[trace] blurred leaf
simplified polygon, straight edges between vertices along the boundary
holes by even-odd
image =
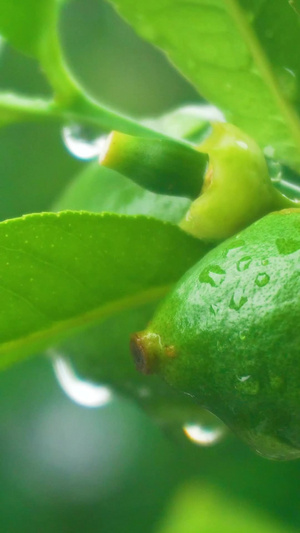
[[[34,56],[39,56],[40,50],[43,44],[44,35],[55,28],[59,4],[63,2],[56,0],[1,0],[0,7],[0,33],[15,47],[27,54]]]
[[[89,213],[64,212],[59,215],[47,213],[9,220],[0,224],[0,245],[2,249],[0,263],[2,302],[0,318],[0,354],[2,367],[46,345],[81,327],[105,318],[123,310],[154,301],[168,291],[170,287],[208,248],[202,243],[186,235],[176,227],[156,220],[142,217],[123,217],[111,214],[97,215]]]
[[[133,0],[112,0],[122,14],[134,27],[141,36],[162,48],[181,71],[195,86],[204,97],[215,104],[223,110],[228,120],[247,132],[258,141],[262,148],[271,147],[276,158],[300,170],[300,123],[298,113],[300,102],[299,84],[300,76],[300,56],[298,52],[300,41],[300,21],[287,1],[274,2],[273,0],[196,0],[192,2],[178,1],[175,6],[171,0],[142,0],[137,3]]]
[[[213,488],[208,486],[201,486],[195,483],[181,487],[174,499],[169,510],[160,527],[154,533],[269,533],[296,533],[295,530],[279,524],[257,509],[249,507],[240,501],[229,498]]]
[[[142,121],[147,125],[167,135],[181,139],[191,140],[197,144],[201,142],[205,135],[207,135],[209,126],[209,122],[220,121],[224,121],[224,116],[218,109],[211,105],[204,104],[202,105],[188,105],[177,108],[166,113],[159,117],[153,119],[149,119]]]
[[[174,197],[152,193],[138,186],[128,179],[113,171],[102,167],[97,163],[91,163],[71,184],[60,197],[54,205],[54,210],[58,211],[66,209],[79,210],[84,210],[96,212],[106,211],[121,214],[134,215],[139,214],[152,216],[158,219],[175,223],[179,222],[187,210],[191,201],[185,198]]]

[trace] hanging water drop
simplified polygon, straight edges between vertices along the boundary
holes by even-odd
[[[184,433],[190,441],[199,446],[207,447],[212,446],[220,442],[224,435],[224,431],[222,427],[210,427],[202,425],[194,424],[185,424],[183,428]]]
[[[77,124],[72,124],[64,127],[62,131],[62,135],[65,146],[70,153],[72,155],[78,159],[85,160],[90,160],[99,157],[101,157],[103,152],[106,152],[109,142],[109,134],[105,134],[99,135],[99,131],[95,132],[95,130],[91,128],[83,127]]]
[[[58,354],[51,352],[51,355],[53,359],[53,366],[56,377],[61,387],[68,397],[76,403],[82,406],[91,408],[98,407],[102,407],[108,404],[112,399],[112,392],[108,387],[101,385],[97,385],[81,379],[77,376],[68,360]]]

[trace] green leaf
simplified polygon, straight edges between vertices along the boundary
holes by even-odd
[[[257,140],[260,145],[267,153],[299,170],[300,166],[300,122],[299,118],[300,96],[299,88],[300,76],[300,19],[287,1],[261,0],[195,0],[191,2],[180,0],[175,4],[170,0],[142,0],[138,3],[133,0],[111,0],[122,15],[133,25],[140,35],[163,49],[171,60],[195,86],[203,96],[223,110],[228,120],[241,128]]]
[[[21,51],[33,56],[39,56],[40,50],[43,43],[44,36],[55,28],[59,4],[59,0],[1,0],[0,7],[0,33],[15,47]]]
[[[170,287],[207,249],[204,245],[180,231],[177,227],[153,219],[142,217],[127,217],[109,214],[100,215],[82,212],[66,212],[58,214],[44,213],[6,221],[0,224],[0,293],[2,302],[0,316],[0,366],[3,367],[83,327],[121,311],[154,301],[168,291]]]
[[[56,94],[57,101],[69,105],[78,98],[79,90],[77,85],[70,74],[64,62],[58,37],[57,31],[58,15],[61,6],[66,0],[0,0],[0,33],[9,43],[20,51],[39,60],[41,67],[48,79]],[[39,108],[37,105],[36,113],[38,114]],[[34,115],[34,104],[32,101],[33,106],[32,110]]]
[[[296,533],[295,530],[279,523],[274,518],[263,512],[258,508],[250,506],[209,486],[202,486],[194,482],[188,484],[182,485],[175,495],[168,511],[156,533],[181,533],[186,530],[190,533],[267,533]]]

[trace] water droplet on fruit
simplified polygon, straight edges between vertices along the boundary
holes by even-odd
[[[276,245],[279,253],[282,255],[288,255],[297,252],[300,248],[300,240],[290,239],[278,238],[276,241]]]
[[[219,287],[223,282],[225,278],[225,271],[218,265],[209,265],[208,267],[204,268],[199,277],[199,281],[204,283],[208,283],[213,287]]]
[[[241,272],[246,270],[248,269],[250,265],[252,260],[250,256],[244,256],[238,261],[237,266],[237,270]]]
[[[260,287],[262,287],[266,286],[269,282],[270,278],[268,274],[264,273],[259,273],[256,278],[255,281],[256,285]]]
[[[212,446],[220,442],[224,436],[224,429],[221,427],[209,427],[204,425],[192,424],[187,424],[183,426],[183,430],[188,439],[195,444],[199,446],[207,447]]]
[[[102,407],[108,404],[112,398],[112,392],[108,387],[91,383],[83,380],[78,377],[72,367],[72,366],[68,360],[58,354],[51,351],[50,354],[53,360],[53,366],[56,377],[61,387],[68,397],[76,403],[82,406],[91,408],[98,407]]]
[[[210,312],[214,315],[216,315],[219,310],[219,306],[214,304],[211,304],[210,307]]]
[[[248,300],[248,298],[244,295],[242,290],[241,289],[237,289],[231,298],[229,305],[229,308],[233,310],[238,311],[245,305]]]
[[[225,255],[226,257],[236,250],[237,249],[243,247],[245,243],[243,240],[239,239],[235,240],[233,240],[225,251]]]
[[[251,375],[246,375],[237,378],[238,380],[237,384],[235,386],[236,390],[238,390],[248,395],[256,395],[259,391],[259,383],[257,380],[253,379]]]
[[[269,264],[269,260],[267,259],[263,259],[261,262],[261,263],[263,266],[267,266]]]
[[[102,152],[106,152],[109,141],[109,135],[105,134],[99,135],[99,131],[95,132],[95,130],[90,128],[85,128],[77,124],[73,124],[64,127],[62,131],[62,135],[64,143],[69,152],[75,157],[82,160],[90,160],[101,156]]]

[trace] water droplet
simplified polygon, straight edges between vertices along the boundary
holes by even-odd
[[[251,375],[245,375],[247,376],[243,376],[237,379],[239,380],[239,381],[243,383],[244,382],[248,380],[250,377],[251,379]]]
[[[280,238],[276,240],[276,244],[278,251],[281,255],[288,255],[294,253],[300,249],[300,240]]]
[[[238,261],[237,266],[237,270],[241,272],[247,270],[249,267],[251,263],[252,259],[250,256],[244,256]]]
[[[261,263],[263,266],[267,266],[269,264],[269,260],[267,259],[263,259],[261,262]]]
[[[244,376],[238,377],[238,382],[235,386],[236,390],[240,391],[248,395],[256,395],[259,391],[259,383],[257,380],[253,379],[251,375],[246,375]]]
[[[236,240],[231,241],[228,247],[225,251],[225,257],[226,257],[237,249],[242,247],[245,243],[244,241],[240,239],[236,239]]]
[[[82,406],[89,407],[102,407],[108,404],[112,399],[112,392],[108,387],[94,384],[87,381],[84,381],[79,378],[74,371],[69,361],[55,352],[51,351],[50,354],[53,360],[53,366],[56,377],[61,387],[68,397],[76,403]]]
[[[241,289],[237,289],[231,298],[229,306],[232,310],[238,311],[245,305],[248,300],[248,298],[247,297],[243,295],[243,293]]]
[[[255,284],[260,287],[264,287],[265,286],[269,283],[270,279],[269,275],[265,273],[259,273],[256,278],[255,280]]]
[[[224,431],[222,427],[208,427],[196,424],[187,424],[183,426],[183,431],[190,441],[199,446],[207,447],[212,446],[218,443],[222,439],[224,435]]]
[[[263,152],[265,156],[271,158],[271,159],[274,158],[275,152],[275,148],[273,146],[269,145],[264,147]]]
[[[280,67],[276,69],[277,78],[281,89],[286,98],[292,101],[294,101],[297,97],[298,92],[298,88],[297,79],[294,71],[287,67]]]
[[[214,304],[211,304],[210,307],[210,312],[215,315],[217,314],[219,310],[219,306]]]
[[[247,143],[243,141],[239,140],[235,141],[236,146],[237,145],[244,150],[248,150],[249,148]]]
[[[218,265],[209,265],[208,267],[204,268],[199,277],[199,281],[203,282],[204,283],[209,283],[212,287],[216,287],[220,286],[223,282],[225,278],[225,271]]]
[[[102,153],[106,153],[110,140],[109,134],[101,135],[95,133],[95,131],[88,128],[84,128],[76,124],[72,124],[64,127],[62,133],[64,143],[69,152],[75,157],[82,160],[88,160],[96,158],[102,155]]]

